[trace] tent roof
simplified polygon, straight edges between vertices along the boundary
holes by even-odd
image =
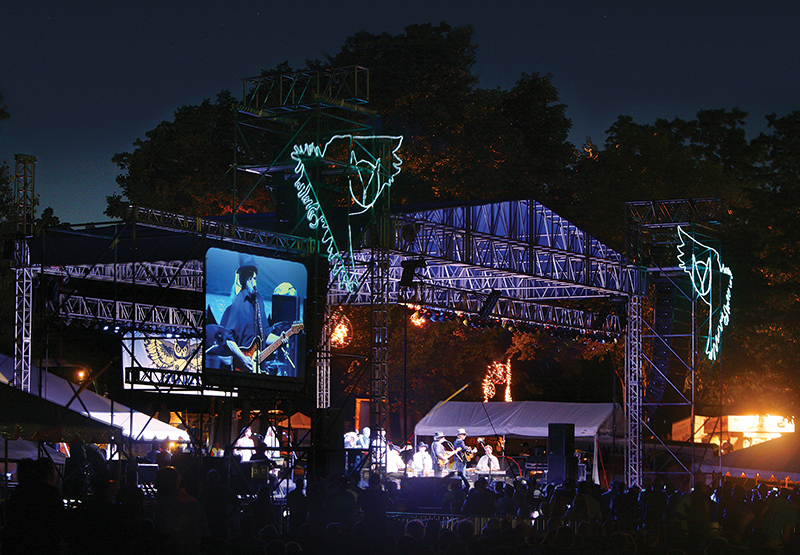
[[[735,451],[706,462],[700,467],[701,471],[709,473],[727,473],[736,478],[743,474],[747,477],[754,478],[758,475],[765,479],[774,475],[776,479],[782,480],[788,478],[792,481],[800,481],[800,433],[787,433],[778,438],[747,448]]]
[[[285,419],[278,424],[282,427],[290,427],[294,429],[311,429],[311,419],[307,416],[300,412],[296,412],[296,413],[292,415],[290,419]]]
[[[432,436],[435,431],[442,431],[445,435],[454,436],[458,428],[465,428],[470,436],[487,436],[494,435],[528,437],[548,437],[548,423],[575,423],[575,437],[594,436],[598,434],[610,434],[612,430],[615,404],[611,403],[571,403],[520,401],[518,402],[449,402],[437,404],[415,427],[415,434],[421,436]],[[624,416],[620,407],[616,404],[617,429],[624,429]]]
[[[182,442],[191,441],[187,432],[123,405],[86,389],[77,396],[78,386],[58,376],[32,368],[31,375],[31,388],[42,392],[42,397],[47,400],[100,423],[121,428],[122,435],[135,441],[151,442],[167,440]],[[0,381],[7,381],[9,376],[5,374],[9,367],[13,373],[13,360],[0,354]]]
[[[107,443],[120,434],[119,428],[104,424],[70,410],[44,399],[4,384],[0,384],[0,436],[10,440],[21,439],[37,441],[98,443]]]

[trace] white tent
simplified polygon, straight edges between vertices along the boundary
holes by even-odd
[[[43,398],[105,424],[120,427],[124,436],[134,441],[155,442],[166,440],[178,442],[190,442],[190,437],[187,432],[123,405],[86,389],[77,394],[78,386],[58,376],[31,368],[31,391],[41,392]],[[0,355],[0,381],[8,383],[13,373],[14,363],[13,359]]]
[[[450,402],[438,403],[415,427],[415,435],[420,436],[432,436],[437,430],[448,436],[455,436],[457,428],[465,428],[470,436],[491,436],[547,438],[549,423],[571,423],[575,425],[575,438],[612,434],[615,417],[618,434],[625,430],[623,412],[620,406],[612,403],[571,403],[526,401],[510,402]]]
[[[617,434],[625,430],[624,414],[620,406],[613,403],[570,403],[521,401],[516,402],[439,402],[415,427],[415,436],[431,436],[438,431],[447,436],[455,436],[458,428],[464,428],[470,436],[497,436],[527,438],[547,438],[549,434],[549,423],[575,424],[575,439],[586,438],[592,440],[593,455],[592,479],[599,484],[598,451],[598,437],[612,434],[616,425]]]

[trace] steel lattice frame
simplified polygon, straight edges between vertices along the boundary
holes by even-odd
[[[628,486],[642,487],[642,425],[643,359],[643,352],[642,331],[644,298],[640,294],[629,297],[628,308],[628,326],[625,347],[625,366],[626,442],[626,467],[625,478]]]
[[[628,461],[626,477],[629,485],[642,486],[642,431],[645,427],[661,445],[671,451],[648,424],[643,406],[643,385],[646,374],[657,371],[682,399],[682,404],[691,408],[690,422],[694,422],[695,406],[695,379],[698,363],[697,340],[700,336],[696,325],[697,309],[697,295],[688,287],[690,293],[685,293],[687,277],[675,264],[676,228],[684,226],[718,226],[725,212],[723,202],[716,198],[699,198],[633,202],[626,204],[629,257],[645,267],[648,275],[665,277],[672,281],[677,291],[686,296],[691,312],[688,334],[661,333],[645,316],[645,297],[632,297],[629,306],[627,346],[638,346],[638,352],[626,352],[626,376],[628,440],[626,453]],[[680,384],[672,383],[645,353],[645,346],[656,341],[669,346],[669,338],[688,338],[690,344],[689,353],[682,355],[670,347],[670,353],[688,372],[691,384],[688,398]],[[692,468],[688,468],[673,454],[674,459],[693,480],[694,454],[692,454]],[[631,333],[638,333],[638,341],[633,340]],[[695,427],[691,426],[693,436]]]
[[[82,265],[70,265],[41,268],[44,274],[61,276],[68,280],[89,280],[113,283],[121,283],[160,287],[190,291],[203,291],[203,262],[198,260],[172,261]]]
[[[414,303],[437,308],[477,313],[490,290],[501,290],[501,297],[494,310],[495,316],[527,322],[551,324],[585,330],[593,328],[622,334],[618,318],[611,316],[601,323],[592,321],[593,315],[585,311],[557,305],[558,301],[628,295],[642,291],[643,275],[640,269],[626,263],[623,257],[534,200],[523,200],[454,207],[391,215],[390,219],[389,274],[387,293],[390,302],[399,302],[401,297],[399,283],[404,258],[423,258],[426,263]],[[369,281],[362,278],[370,269],[371,251],[361,250],[354,255],[362,287],[351,298],[354,304],[368,304],[372,296]],[[339,301],[349,296],[345,290],[333,290],[335,296]]]
[[[33,269],[29,267],[16,268],[15,303],[15,346],[13,386],[21,389],[30,393],[32,331],[33,311]]]
[[[317,356],[316,371],[317,369],[316,380],[317,385],[316,394],[316,407],[320,409],[325,409],[330,407],[330,379],[331,361],[330,357],[331,349],[331,331],[330,327],[331,317],[333,313],[334,300],[328,295],[326,306],[325,319],[326,325],[322,326]]]
[[[33,317],[33,271],[30,267],[30,253],[26,239],[33,234],[34,218],[35,180],[35,171],[36,157],[22,154],[15,154],[15,192],[16,226],[17,235],[23,238],[15,241],[14,250],[14,264],[16,276],[15,289],[15,348],[13,385],[25,391],[30,391],[32,327]]]
[[[370,395],[370,422],[373,432],[370,450],[374,460],[379,461],[378,472],[385,472],[386,452],[387,446],[385,441],[380,441],[382,432],[385,432],[388,416],[388,310],[389,258],[385,243],[387,218],[378,217],[374,223],[376,244],[371,250],[372,273],[370,283],[372,292],[371,299],[372,331],[371,349],[372,353]],[[379,453],[373,453],[377,449]]]

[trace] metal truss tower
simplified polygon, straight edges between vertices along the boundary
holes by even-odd
[[[693,446],[688,464],[662,439],[665,434],[654,417],[667,407],[688,413],[694,423],[696,376],[704,358],[697,351],[704,336],[698,321],[712,316],[702,314],[688,277],[677,264],[678,228],[692,229],[692,235],[700,231],[706,242],[717,241],[713,228],[719,225],[723,213],[721,200],[712,198],[627,203],[626,215],[628,234],[628,257],[647,270],[648,288],[632,298],[629,303],[625,377],[628,437],[626,478],[629,485],[642,486],[644,447],[643,431],[653,439],[654,446],[670,454],[673,463],[683,469],[677,473],[694,479],[695,455]],[[694,424],[689,442],[694,442]]]
[[[14,264],[16,276],[15,287],[15,340],[14,373],[12,385],[30,393],[31,359],[33,308],[33,270],[30,266],[30,254],[27,239],[33,235],[34,220],[35,172],[36,157],[22,154],[15,154],[15,198],[17,239],[14,246]]]

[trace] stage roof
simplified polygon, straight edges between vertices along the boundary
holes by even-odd
[[[624,415],[620,406],[612,403],[571,403],[520,401],[518,402],[449,402],[437,404],[415,427],[415,434],[419,436],[431,436],[437,431],[441,431],[447,436],[454,437],[458,428],[465,428],[469,436],[493,436],[547,438],[549,423],[575,423],[575,438],[592,437],[598,435],[611,435],[613,428],[614,417],[616,416],[618,430],[624,430]]]

